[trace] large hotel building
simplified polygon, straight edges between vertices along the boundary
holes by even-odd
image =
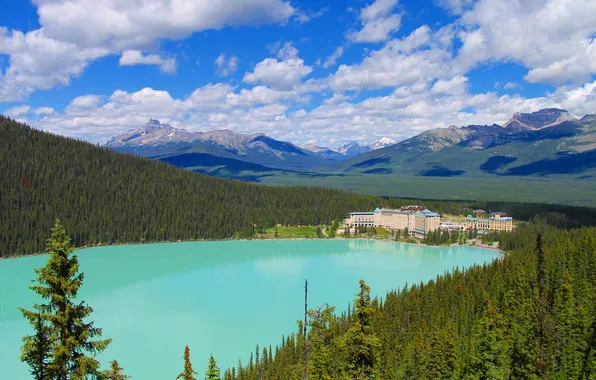
[[[465,222],[466,228],[467,229],[482,231],[504,231],[511,232],[513,229],[513,221],[511,217],[502,216],[502,215],[498,213],[494,213],[488,218],[479,218],[468,215]]]
[[[407,230],[414,235],[423,236],[429,231],[433,231],[439,228],[440,224],[440,215],[431,211],[417,207],[412,206],[399,209],[377,209],[372,212],[352,212],[346,220],[346,224],[350,227],[382,227],[391,230]]]
[[[381,227],[391,230],[404,230],[407,228],[412,235],[422,237],[428,232],[442,228],[440,215],[425,208],[417,206],[407,206],[400,209],[382,209],[378,208],[371,212],[352,212],[345,222],[348,227]],[[487,219],[475,218],[469,215],[466,219],[464,224],[455,225],[447,222],[445,227],[451,227],[455,226],[462,230],[466,229],[482,231],[505,231],[510,232],[513,228],[513,222],[511,217],[503,216],[497,212]]]

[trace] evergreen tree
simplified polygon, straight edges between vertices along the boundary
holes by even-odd
[[[195,380],[197,379],[193,376],[198,373],[192,368],[192,365],[190,359],[190,350],[188,346],[186,346],[184,352],[183,359],[184,357],[184,370],[177,377],[177,379],[188,380]]]
[[[579,378],[582,371],[584,352],[587,348],[584,340],[582,340],[584,333],[581,322],[582,313],[580,308],[577,307],[573,287],[573,282],[569,271],[565,268],[562,282],[560,288],[555,297],[555,312],[557,320],[555,334],[559,337],[557,361],[555,376],[558,378]]]
[[[217,365],[216,361],[213,356],[214,355],[211,355],[209,360],[208,367],[205,374],[206,375],[205,380],[220,380],[220,369]]]
[[[35,335],[31,336],[27,336],[23,338],[23,344],[21,360],[26,362],[29,366],[31,375],[37,380],[45,380],[50,378],[50,371],[48,367],[52,352],[51,330],[47,321],[47,316],[43,317],[40,313],[24,313],[29,322],[33,327],[35,331]]]
[[[54,379],[62,380],[73,379],[82,379],[89,375],[99,375],[99,362],[93,357],[104,350],[111,341],[110,339],[100,340],[91,340],[102,335],[102,330],[94,326],[94,322],[86,322],[93,310],[84,302],[74,302],[84,279],[83,273],[79,273],[78,257],[74,254],[69,237],[58,219],[47,242],[46,251],[49,255],[48,263],[42,269],[36,269],[38,284],[30,288],[48,302],[34,307],[35,311],[21,309],[22,313],[34,326],[37,335],[24,338],[24,345],[22,351],[22,359],[29,364],[36,363],[32,370],[38,371],[43,370]],[[47,368],[43,368],[43,362],[47,360]]]
[[[335,351],[333,333],[331,329],[331,325],[335,308],[326,304],[316,309],[309,311],[309,324],[310,328],[309,337],[309,345],[310,351],[309,355],[308,378],[315,380],[331,379],[337,371],[336,362],[334,358]]]
[[[131,378],[131,376],[124,375],[123,372],[124,369],[119,365],[118,361],[114,360],[111,362],[111,366],[109,370],[106,370],[102,372],[99,378],[101,380],[123,380]]]
[[[472,361],[471,373],[477,378],[483,380],[497,380],[506,379],[508,376],[503,338],[504,330],[504,323],[503,318],[496,307],[495,302],[489,299],[483,313],[482,317],[478,320],[474,337],[475,346]]]
[[[380,347],[380,341],[373,330],[372,323],[375,309],[372,305],[370,294],[370,289],[363,280],[360,280],[360,291],[354,301],[353,324],[343,336],[340,343],[347,357],[347,373],[354,379],[369,379],[378,377],[378,351]]]

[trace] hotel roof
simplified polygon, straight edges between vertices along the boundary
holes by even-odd
[[[350,215],[374,215],[374,212],[370,211],[372,212],[351,212]]]

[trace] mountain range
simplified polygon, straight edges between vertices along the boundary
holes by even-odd
[[[348,159],[367,152],[394,144],[395,140],[385,137],[369,145],[361,145],[356,142],[346,143],[336,149],[309,144],[301,147],[289,142],[277,140],[263,134],[242,134],[227,130],[219,130],[207,132],[191,132],[151,119],[141,128],[129,130],[109,140],[105,146],[118,151],[154,158],[187,168],[192,168],[196,171],[211,172],[210,168],[216,167],[218,171],[224,167],[232,171],[243,170],[270,171],[275,170],[289,171],[309,169],[328,166],[334,162]]]
[[[432,129],[400,142],[387,138],[368,145],[355,142],[348,142],[335,149],[312,144],[298,146],[290,142],[276,140],[263,134],[241,134],[226,130],[206,132],[189,132],[152,119],[140,128],[128,131],[108,141],[106,146],[116,150],[161,160],[186,169],[218,176],[256,181],[269,177],[294,175],[298,177],[359,174],[387,176],[393,174],[431,177],[482,176],[530,176],[565,175],[579,179],[596,178],[596,115],[586,115],[580,120],[563,109],[549,108],[530,113],[516,113],[504,124],[456,126]]]
[[[397,173],[424,176],[446,176],[479,175],[487,174],[505,176],[522,176],[535,175],[542,176],[550,174],[592,176],[596,165],[596,115],[587,115],[579,120],[565,110],[550,108],[531,113],[515,113],[511,119],[503,125],[471,125],[459,128],[454,126],[426,131],[414,137],[394,145],[361,155],[336,165],[335,170],[351,172],[385,174]]]

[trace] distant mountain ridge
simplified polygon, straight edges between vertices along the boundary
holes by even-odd
[[[572,175],[578,178],[596,178],[596,115],[589,114],[579,119],[562,109],[548,108],[529,113],[517,113],[505,124],[454,126],[432,129],[400,142],[385,137],[371,144],[347,142],[336,148],[325,147],[309,144],[302,146],[274,139],[263,134],[242,134],[227,130],[194,133],[152,120],[140,128],[128,131],[110,140],[106,145],[114,149],[164,161],[194,171],[218,176],[254,181],[273,176],[344,176],[348,173],[387,175],[443,176],[526,175]]]
[[[293,170],[301,170],[327,166],[334,162],[344,160],[372,150],[381,148],[394,143],[395,140],[385,137],[369,145],[361,145],[355,142],[347,143],[336,149],[309,144],[301,147],[289,142],[279,141],[261,133],[251,134],[236,133],[230,130],[218,130],[206,132],[192,132],[166,124],[162,124],[159,120],[151,119],[140,128],[129,130],[109,140],[105,145],[118,151],[131,153],[170,162],[184,162],[185,167],[195,168],[199,171],[204,171],[209,166],[221,166],[214,163],[226,163],[227,167],[235,167],[232,171],[254,166],[243,165],[240,161],[260,165],[266,172],[270,169]],[[185,154],[184,160],[172,158],[181,154]],[[195,165],[188,160],[193,156],[197,161]]]
[[[581,178],[592,178],[596,173],[596,115],[585,115],[582,119],[578,119],[565,110],[550,108],[530,113],[516,113],[503,127],[497,124],[489,125],[472,125],[460,127],[453,126],[429,130],[411,138],[385,148],[369,152],[336,165],[336,170],[369,174],[390,174],[395,173],[428,176],[450,176],[495,174],[500,175],[574,175],[590,173]]]

